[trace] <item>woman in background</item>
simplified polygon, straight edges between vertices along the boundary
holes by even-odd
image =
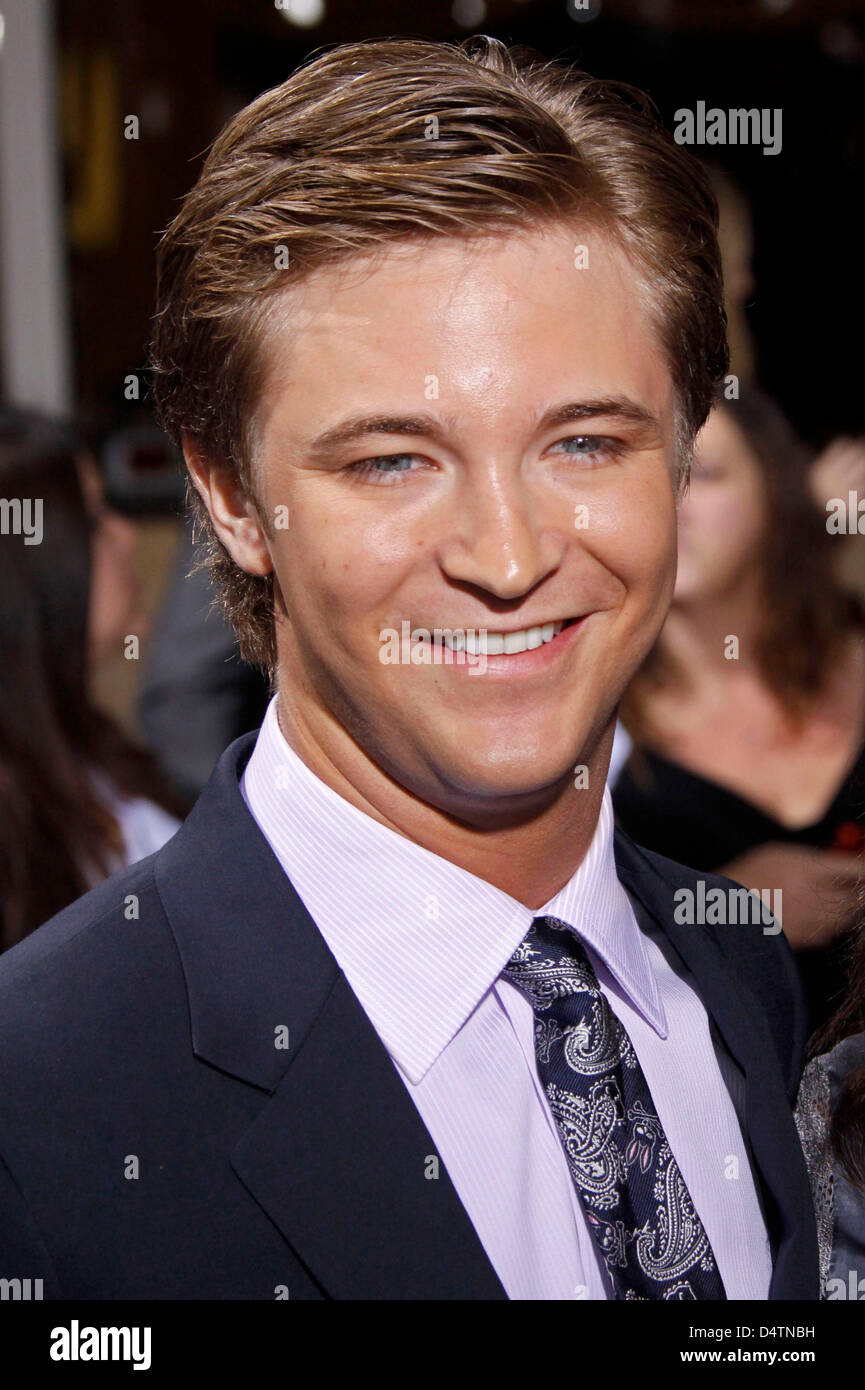
[[[752,889],[780,890],[782,927],[797,955],[814,1029],[834,1013],[844,982],[844,935],[855,914],[855,890],[861,879],[865,838],[865,629],[859,608],[832,577],[832,539],[809,491],[809,456],[778,409],[756,389],[743,386],[739,399],[719,403],[698,438],[690,489],[680,509],[679,565],[673,606],[655,649],[626,694],[620,714],[635,747],[612,792],[617,817],[637,842],[697,869],[722,873]]]
[[[134,565],[135,527],[104,504],[98,469],[74,430],[31,411],[2,410],[0,414],[0,498],[42,503],[42,536],[38,540],[11,531],[0,537],[0,949],[11,946],[111,872],[157,849],[176,829],[181,808],[165,790],[149,754],[134,744],[90,699],[90,672],[134,628],[138,585]]]

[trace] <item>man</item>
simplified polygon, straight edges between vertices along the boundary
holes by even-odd
[[[692,443],[727,363],[713,201],[702,173],[635,103],[609,87],[481,41],[462,48],[394,40],[331,50],[241,112],[220,137],[162,245],[153,367],[163,422],[183,447],[213,565],[245,656],[275,668],[278,689],[260,731],[230,746],[184,827],[161,853],[88,895],[0,964],[4,1272],[43,1277],[52,1297],[701,1299],[817,1297],[815,1224],[790,1108],[802,1067],[804,1016],[789,952],[775,927],[680,925],[676,893],[697,890],[695,875],[614,835],[605,779],[619,697],[659,632],[674,584],[676,508]]]

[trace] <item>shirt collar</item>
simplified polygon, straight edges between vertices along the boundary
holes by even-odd
[[[656,1030],[666,1036],[666,1023],[643,939],[615,869],[612,806],[606,789],[601,814],[589,851],[569,882],[543,907],[534,912],[489,883],[410,840],[362,812],[317,777],[287,743],[279,727],[274,696],[240,784],[248,807],[325,939],[386,1048],[414,1084],[420,1081],[493,985],[537,915],[553,915],[569,924],[602,958],[612,974]]]
[[[668,1032],[665,1014],[643,934],[637,922],[627,894],[617,875],[614,848],[614,817],[609,786],[605,786],[597,828],[583,859],[567,884],[534,916],[549,915],[564,921],[598,955],[646,1020],[663,1039]]]

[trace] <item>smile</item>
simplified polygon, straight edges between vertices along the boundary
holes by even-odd
[[[466,650],[470,655],[481,656],[515,655],[530,650],[534,650],[554,640],[575,619],[566,619],[506,632],[493,632],[483,628],[455,629],[440,629],[444,645],[454,651]]]
[[[410,633],[413,652],[433,654],[436,666],[441,664],[434,655],[443,656],[443,664],[458,678],[463,674],[491,679],[521,679],[539,675],[557,665],[577,639],[584,628],[589,614],[508,631],[492,632],[482,627],[465,629],[437,628],[430,634],[419,628]],[[414,664],[417,658],[413,655],[406,658]],[[406,623],[406,638],[411,630],[410,624]]]

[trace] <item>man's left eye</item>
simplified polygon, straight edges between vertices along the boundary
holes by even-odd
[[[588,458],[614,455],[621,451],[618,441],[602,436],[581,435],[569,437],[558,442],[557,447],[572,445],[576,447],[564,450],[573,456],[588,457]]]

